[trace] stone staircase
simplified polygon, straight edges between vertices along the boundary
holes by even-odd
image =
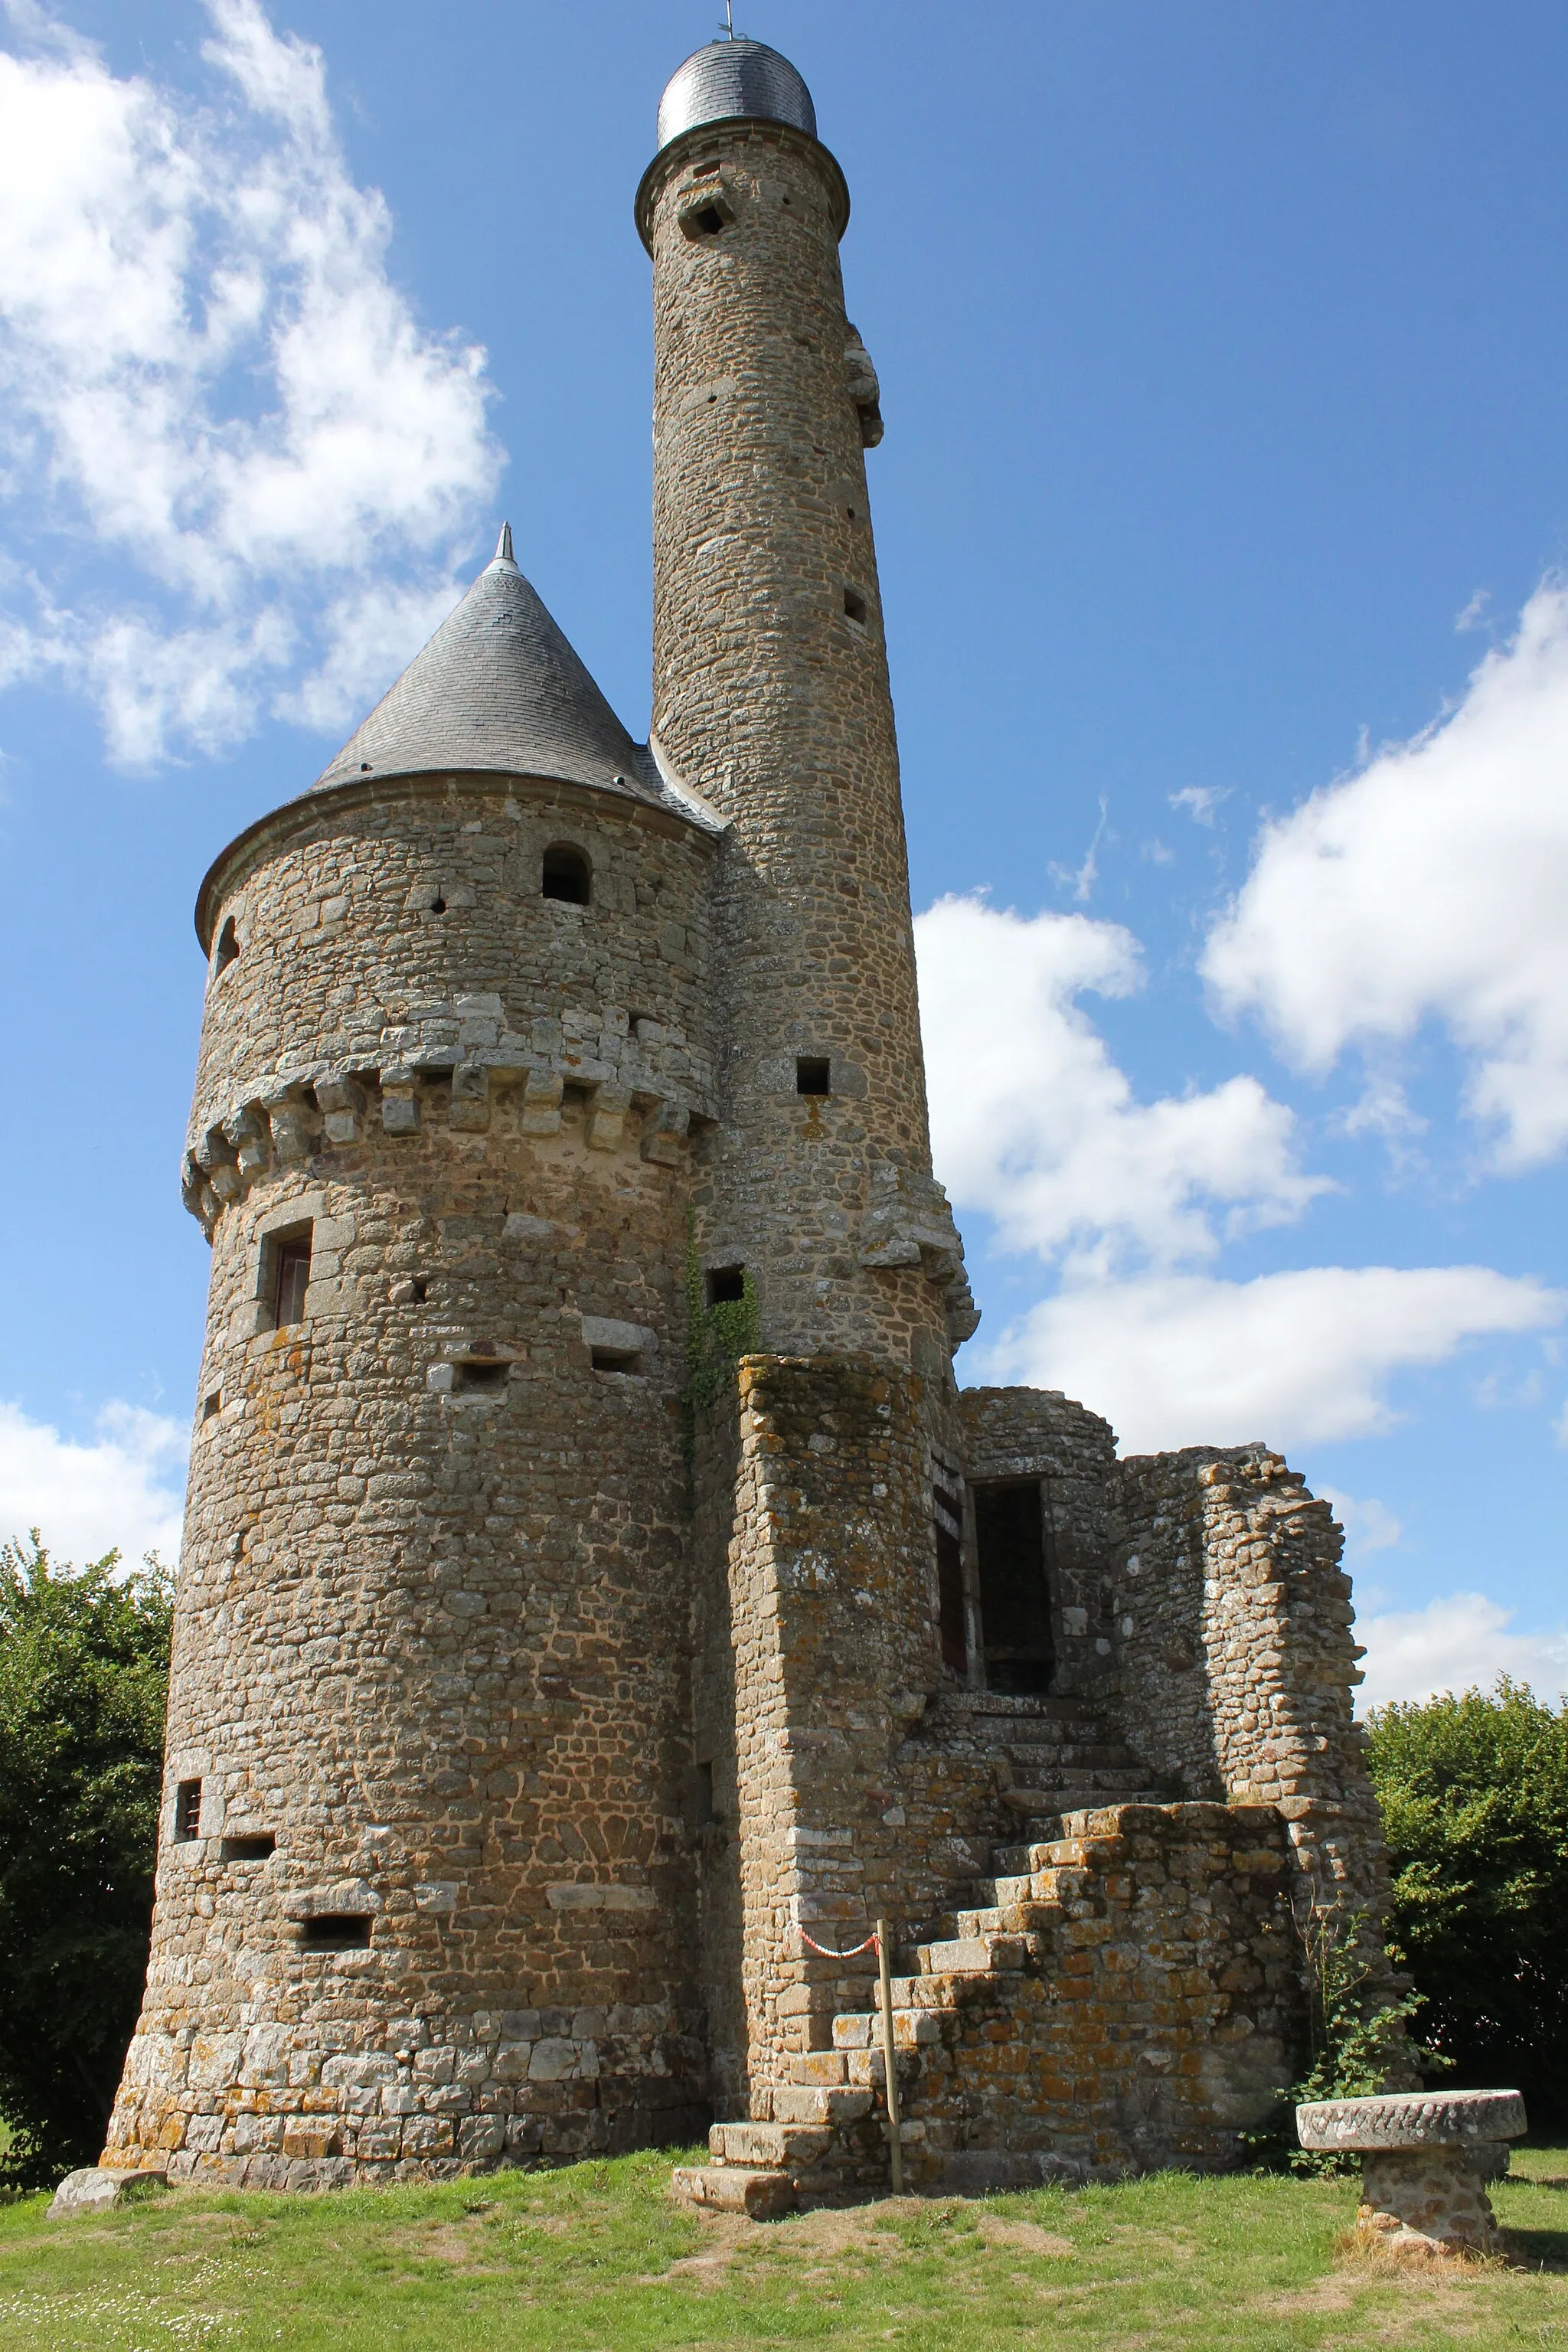
[[[975,2189],[1020,2185],[1083,2169],[1049,2150],[989,2149],[973,2145],[990,2093],[1005,2101],[1005,2082],[984,2083],[984,2052],[964,2048],[964,2017],[977,2011],[1005,2013],[1048,2000],[1058,1934],[1093,1864],[1114,1862],[1125,1808],[1176,1810],[1166,1794],[1135,1786],[1143,1776],[1124,1749],[1107,1742],[1057,1738],[1010,1741],[1009,1760],[1031,1767],[1030,1782],[1051,1780],[1050,1789],[1015,1781],[1005,1793],[1024,1817],[1025,1842],[994,1849],[992,1874],[974,1880],[964,1902],[934,1923],[939,1931],[901,1952],[890,1984],[906,2182],[914,2189]],[[886,2190],[889,2168],[881,2020],[875,2009],[840,2011],[833,2018],[831,2045],[794,2055],[788,2083],[773,2085],[771,2121],[716,2123],[710,2131],[710,2165],[677,2169],[672,2192],[689,2203],[769,2219],[808,2203]],[[1049,1775],[1038,1769],[1042,1749],[1050,1753]],[[1015,2065],[1021,2037],[1008,2045]],[[1016,2115],[1005,2137],[1018,2139]]]

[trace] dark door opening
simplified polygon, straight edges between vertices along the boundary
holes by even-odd
[[[1039,1482],[976,1485],[973,1488],[978,1569],[987,1687],[999,1693],[1020,1696],[1042,1694],[1049,1688],[1054,1664],[1045,1528]]]

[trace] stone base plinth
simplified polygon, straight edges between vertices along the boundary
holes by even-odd
[[[1382,2246],[1415,2253],[1490,2252],[1497,2250],[1500,2231],[1479,2172],[1467,2151],[1455,2146],[1363,2154],[1363,2200],[1355,2221],[1358,2232]]]

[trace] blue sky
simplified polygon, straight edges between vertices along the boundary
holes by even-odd
[[[902,751],[940,1171],[958,1202],[984,1321],[962,1376],[1034,1379],[1085,1395],[1136,1447],[1268,1436],[1342,1505],[1376,1696],[1512,1670],[1568,1684],[1560,1513],[1568,1454],[1568,1286],[1560,1200],[1568,1118],[1568,444],[1565,440],[1568,24],[1558,5],[1042,6],[1009,18],[907,1],[774,0],[741,20],[801,67],[855,197],[844,256],[850,309],[880,371],[889,436],[869,463]],[[488,555],[505,512],[525,567],[634,730],[648,711],[648,267],[629,219],[663,79],[711,30],[711,6],[223,0],[78,0],[57,15],[13,1],[0,25],[0,933],[11,1049],[0,1181],[12,1240],[0,1349],[0,1536],[37,1520],[63,1552],[170,1542],[202,1324],[206,1251],[174,1184],[204,980],[189,910],[209,858],[251,816],[305,785]]]

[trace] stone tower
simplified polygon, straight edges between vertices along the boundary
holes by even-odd
[[[1349,1721],[1350,1608],[1330,1516],[1264,1448],[1119,1464],[1105,1423],[1051,1393],[955,1389],[950,1357],[977,1321],[929,1147],[897,758],[864,460],[882,434],[877,375],[846,312],[837,256],[849,199],[798,73],[769,48],[739,39],[700,50],[668,85],[636,209],[655,293],[655,646],[651,740],[633,742],[516,565],[509,534],[450,617],[310,789],[250,826],[212,866],[196,907],[210,975],[184,1186],[214,1255],[181,1569],[153,1959],[106,2159],[258,2184],[330,2183],[689,2138],[715,2116],[715,2167],[691,2190],[741,2202],[881,2176],[863,1935],[884,1914],[900,1934],[911,2169],[930,2181],[1036,2178],[1047,2163],[1226,2162],[1284,2071],[1300,2000],[1279,1908],[1289,1885],[1340,1890],[1375,1935],[1376,1820]],[[1146,1895],[1190,1990],[1173,2007],[1120,1954]],[[1098,2041],[1074,2044],[1072,1925],[1089,1906]],[[1150,1891],[1201,1879],[1203,1934]],[[1075,1841],[1076,1910],[1055,1885],[1061,1840]]]

